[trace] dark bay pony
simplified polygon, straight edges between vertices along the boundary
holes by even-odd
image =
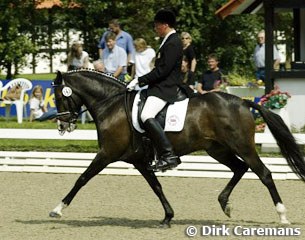
[[[232,178],[219,195],[218,200],[224,213],[230,217],[231,213],[231,206],[229,202],[229,196],[234,188],[249,168],[256,174],[264,185],[268,188],[281,222],[285,224],[289,223],[286,217],[286,210],[274,183],[270,172],[261,160],[256,151],[254,139],[255,131],[255,125],[253,117],[249,109],[251,107],[259,111],[279,145],[281,152],[294,172],[304,181],[305,177],[305,168],[304,159],[290,131],[279,116],[250,101],[241,99],[235,96],[224,93],[207,93],[190,99],[184,129],[180,132],[171,132],[167,133],[177,155],[182,156],[198,150],[205,150],[210,156],[231,169],[234,174]],[[118,161],[124,161],[133,165],[144,177],[161,202],[165,212],[165,216],[160,226],[170,226],[170,222],[174,215],[174,211],[165,197],[160,184],[153,171],[147,170],[148,160],[140,145],[136,152],[133,142],[134,131],[129,122],[130,118],[129,113],[130,109],[126,110],[124,101],[133,93],[126,93],[126,85],[111,76],[91,70],[78,70],[62,74],[59,71],[54,82],[54,88],[60,131],[72,130],[81,107],[84,103],[94,119],[98,135],[99,151],[88,168],[82,173],[71,190],[50,214],[51,217],[62,217],[62,210],[69,205],[80,189],[93,177],[105,168],[108,164]]]

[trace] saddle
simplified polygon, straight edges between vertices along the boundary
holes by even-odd
[[[142,129],[144,128],[143,123],[140,117],[147,98],[147,89],[143,89],[145,90],[140,91],[140,100],[138,104],[138,115],[137,113],[138,122],[140,126]],[[163,109],[159,112],[155,118],[159,123],[164,130],[165,127],[165,123],[166,115],[168,108],[170,104],[168,102]],[[187,95],[179,88],[177,94],[177,98],[176,102],[179,102],[184,100],[187,99]]]

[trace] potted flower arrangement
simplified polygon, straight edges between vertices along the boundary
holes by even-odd
[[[266,108],[271,109],[280,109],[286,106],[288,99],[291,97],[289,93],[287,92],[281,92],[278,86],[276,84],[275,87],[270,93],[265,95],[261,97],[260,104]]]
[[[275,85],[274,89],[268,94],[265,95],[261,97],[260,104],[271,111],[279,115],[284,121],[289,129],[291,128],[289,115],[287,110],[285,106],[287,105],[288,100],[291,96],[288,92],[284,92],[280,91],[279,86]],[[265,129],[265,133],[270,131],[269,130],[267,126]]]

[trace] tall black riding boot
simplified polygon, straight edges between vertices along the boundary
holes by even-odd
[[[155,146],[160,157],[159,161],[157,161],[156,165],[152,166],[147,169],[152,170],[159,170],[163,171],[174,168],[175,167],[181,163],[181,162],[180,158],[175,155],[173,151],[172,146],[165,134],[164,130],[162,128],[157,120],[153,118],[152,118],[145,120],[144,127]]]

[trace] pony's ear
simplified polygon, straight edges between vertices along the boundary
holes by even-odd
[[[62,83],[62,75],[60,71],[57,71],[57,75],[54,81],[54,84],[57,85],[63,84]]]

